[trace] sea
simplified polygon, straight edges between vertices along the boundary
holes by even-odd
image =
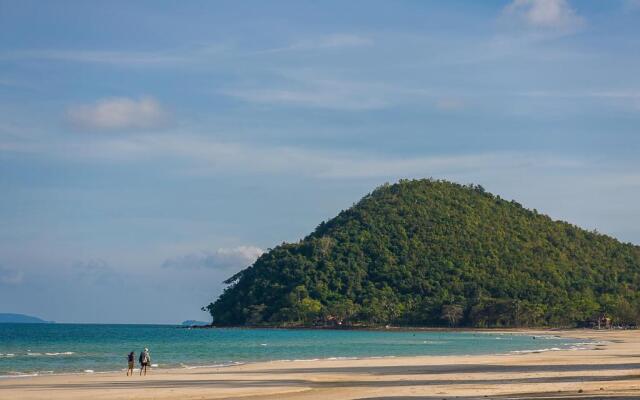
[[[77,373],[84,374],[126,370],[126,355],[133,350],[138,355],[145,347],[150,350],[152,368],[192,368],[233,365],[270,360],[304,360],[396,357],[407,356],[501,354],[583,349],[593,344],[581,339],[562,338],[554,335],[533,336],[525,334],[464,331],[336,330],[253,329],[229,328],[194,329],[168,325],[39,324],[0,324],[0,377]]]

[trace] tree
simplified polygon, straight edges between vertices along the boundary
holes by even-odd
[[[300,313],[302,316],[302,320],[305,325],[313,323],[320,315],[322,308],[322,304],[317,300],[306,297],[300,302],[299,307]]]
[[[455,327],[462,318],[463,314],[463,307],[459,305],[455,304],[450,304],[442,306],[442,318],[448,322],[450,327]]]
[[[263,304],[259,304],[257,305],[252,305],[245,309],[247,324],[252,325],[257,325],[261,323],[264,319],[263,313],[267,307]]]

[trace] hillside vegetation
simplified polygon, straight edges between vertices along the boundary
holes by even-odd
[[[215,302],[204,308],[211,313],[215,325],[273,325],[300,326],[335,324],[501,327],[512,326],[572,326],[586,324],[606,312],[616,323],[635,324],[640,311],[640,247],[621,243],[613,238],[558,221],[486,192],[482,187],[430,180],[405,180],[395,184],[381,186],[333,219],[322,223],[308,236],[297,243],[285,243],[265,253],[254,264],[224,282],[229,286]]]

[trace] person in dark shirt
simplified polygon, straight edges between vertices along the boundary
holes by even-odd
[[[128,377],[131,373],[131,377],[133,375],[134,363],[135,358],[135,354],[133,351],[129,353],[127,357],[128,361],[128,364],[127,375]]]

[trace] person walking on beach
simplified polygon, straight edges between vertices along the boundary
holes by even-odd
[[[144,370],[144,375],[146,376],[148,366],[151,362],[150,356],[148,348],[145,348],[143,352],[141,352],[139,357],[140,367],[140,375],[142,376]]]
[[[129,374],[133,375],[134,364],[135,358],[135,354],[133,351],[129,353],[127,357],[128,361],[127,377]]]

